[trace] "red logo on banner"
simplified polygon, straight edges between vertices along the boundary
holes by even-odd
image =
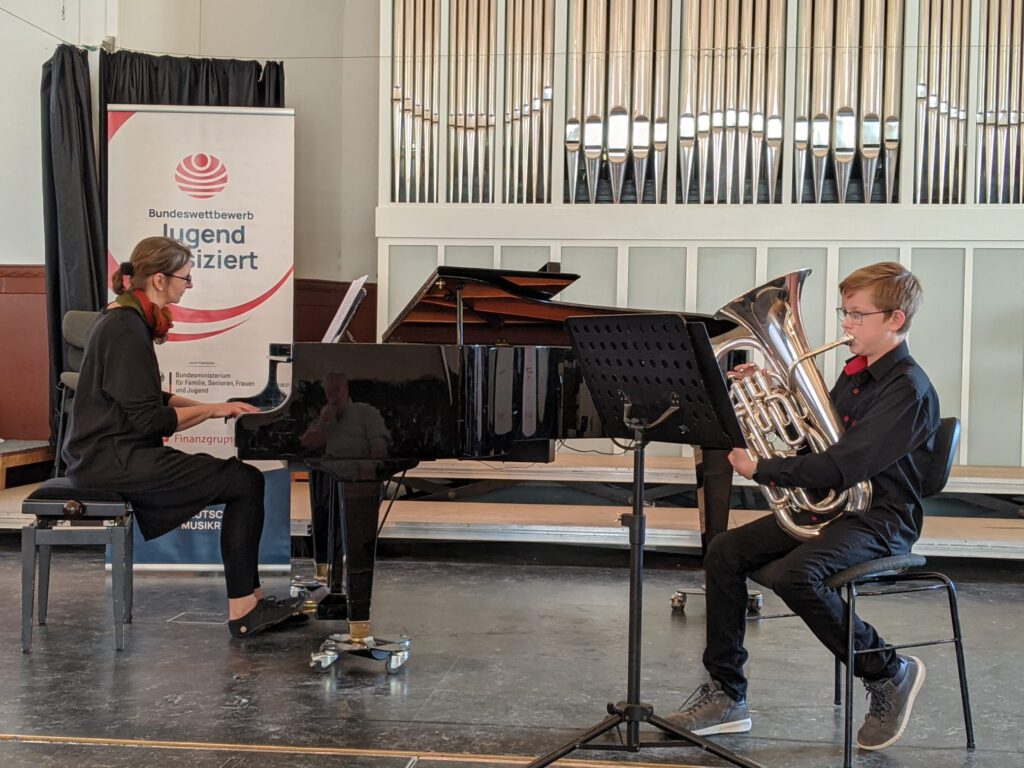
[[[226,167],[220,159],[214,155],[205,153],[196,153],[182,159],[176,167],[175,179],[179,188],[191,197],[199,199],[208,199],[223,191],[228,182],[228,172]]]

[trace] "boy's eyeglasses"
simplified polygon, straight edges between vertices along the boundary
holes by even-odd
[[[848,311],[841,307],[837,307],[837,311],[840,321],[849,318],[853,323],[853,324],[858,326],[862,325],[864,317],[877,314],[887,314],[892,312],[894,310],[882,310],[870,312]]]

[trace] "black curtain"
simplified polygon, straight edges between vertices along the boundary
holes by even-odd
[[[42,67],[41,115],[45,274],[50,366],[50,406],[52,434],[57,432],[57,380],[65,365],[66,351],[61,332],[61,320],[68,310],[98,310],[105,298],[104,221],[101,210],[92,127],[88,61],[86,51],[62,44]]]
[[[107,136],[107,105],[112,104],[127,104],[262,107],[280,108],[284,106],[284,72],[282,63],[216,59],[205,59],[152,55],[127,51],[111,53],[100,51],[100,100],[99,109],[100,137]],[[103,211],[106,215],[107,195],[107,165],[106,140],[100,142],[100,173]]]

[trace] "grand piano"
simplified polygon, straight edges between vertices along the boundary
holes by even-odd
[[[578,279],[578,275],[557,272],[554,264],[535,272],[438,266],[386,331],[381,344],[343,343],[297,343],[272,350],[291,359],[292,387],[288,396],[270,396],[269,409],[237,418],[236,442],[239,458],[285,460],[294,468],[310,470],[314,556],[327,588],[317,607],[318,618],[349,620],[349,635],[333,637],[331,648],[318,658],[324,666],[345,650],[388,660],[389,672],[405,662],[408,648],[374,639],[370,621],[374,564],[384,483],[422,461],[445,459],[552,462],[558,440],[601,437],[605,434],[563,327],[566,318],[644,311],[556,302],[554,297]],[[724,451],[697,451],[698,496],[704,537],[725,528],[732,474]],[[687,321],[704,323],[711,338],[731,330],[733,324],[702,315],[687,315]],[[280,392],[272,380],[265,392]]]

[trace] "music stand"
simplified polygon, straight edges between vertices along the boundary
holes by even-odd
[[[354,341],[347,329],[367,293],[364,285],[369,277],[364,275],[351,283],[322,339],[322,343],[335,343],[341,341]]]
[[[762,768],[757,764],[655,715],[653,706],[640,701],[643,559],[645,536],[644,486],[645,445],[652,440],[724,449],[745,444],[729,399],[723,374],[717,365],[704,324],[689,323],[679,314],[636,314],[570,318],[565,324],[592,397],[608,436],[634,440],[633,513],[624,515],[621,522],[630,532],[630,584],[628,622],[628,671],[626,700],[607,704],[608,717],[530,764],[526,768],[542,768],[579,748],[637,752],[643,747],[696,746],[742,768]],[[646,742],[640,740],[640,724],[646,722],[677,738]],[[626,739],[618,743],[592,743],[596,738],[625,723]]]

